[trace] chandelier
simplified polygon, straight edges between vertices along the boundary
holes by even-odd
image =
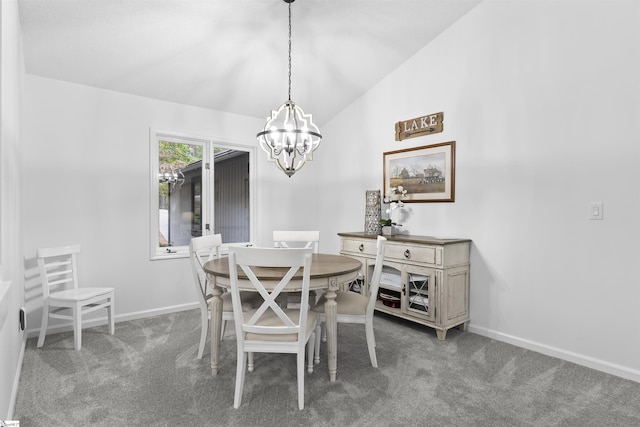
[[[291,100],[291,3],[296,0],[283,0],[289,6],[288,60],[288,100],[277,109],[271,112],[271,117],[267,119],[264,129],[256,135],[262,149],[269,155],[269,159],[275,161],[277,167],[290,177],[297,171],[304,166],[305,162],[313,160],[313,152],[319,147],[322,137],[317,126],[313,123],[311,114],[305,114],[303,110]]]
[[[158,175],[160,183],[168,183],[169,194],[175,189],[176,185],[178,185],[179,190],[185,181],[185,177],[180,169],[169,169],[161,168],[160,172]]]

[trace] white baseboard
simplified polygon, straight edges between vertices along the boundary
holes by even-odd
[[[13,417],[19,384],[20,377],[24,356],[26,344],[26,339],[23,339],[17,367],[12,388],[8,411],[8,416],[5,420],[13,420]]]
[[[152,317],[177,312],[195,309],[199,308],[198,302],[185,304],[141,311],[116,315],[115,318],[115,323],[119,322]],[[53,326],[49,326],[47,330],[47,334],[51,334],[72,331],[73,327],[72,323],[65,323]],[[107,316],[99,317],[99,318],[83,320],[83,328],[105,325],[108,321]],[[37,337],[39,334],[39,327],[37,328],[32,328],[26,331],[28,338]],[[117,324],[116,326],[116,334],[117,332]]]
[[[147,310],[131,313],[121,315],[116,317],[116,321],[126,321],[152,317],[166,314],[190,310],[199,308],[197,301],[192,303],[178,305],[155,309]],[[106,323],[106,316],[104,320]]]
[[[564,360],[584,366],[610,374],[640,383],[640,371],[625,366],[619,365],[584,355],[532,341],[495,331],[490,329],[469,324],[467,329],[473,333],[507,343],[553,357]]]

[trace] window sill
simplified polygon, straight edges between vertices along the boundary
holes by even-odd
[[[175,250],[175,252],[168,252],[166,251],[162,252],[158,252],[152,255],[150,259],[153,261],[158,260],[175,259],[188,258],[189,256],[188,250]]]

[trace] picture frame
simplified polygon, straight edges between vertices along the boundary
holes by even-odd
[[[444,202],[455,202],[455,140],[436,144],[386,152],[383,153],[383,196],[391,201],[401,200],[405,203]],[[406,192],[406,196],[401,198],[399,194],[391,194],[391,188],[396,188],[401,185]]]

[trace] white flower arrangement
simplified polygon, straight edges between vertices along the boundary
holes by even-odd
[[[408,191],[401,186],[391,188],[389,193],[384,197],[383,202],[389,204],[389,207],[385,211],[388,215],[388,219],[381,219],[380,221],[381,225],[385,226],[389,226],[393,225],[397,226],[401,226],[401,224],[398,224],[392,221],[392,212],[399,208],[404,208],[405,204],[402,200],[396,200],[392,201],[391,197],[397,194],[402,198],[406,197],[407,192]]]

